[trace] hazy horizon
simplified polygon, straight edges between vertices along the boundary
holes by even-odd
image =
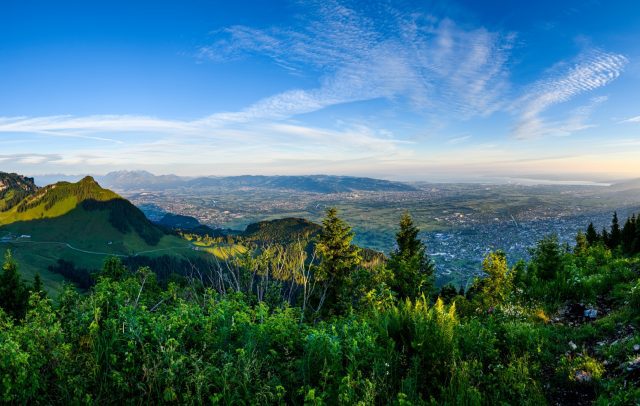
[[[241,173],[233,175],[206,174],[190,175],[180,175],[173,173],[155,173],[143,169],[138,170],[116,170],[100,173],[81,172],[77,173],[20,173],[22,175],[34,178],[39,187],[59,181],[76,181],[86,176],[101,177],[116,173],[128,173],[145,172],[154,176],[175,176],[185,179],[193,179],[207,177],[260,176],[336,176],[369,178],[416,184],[424,183],[429,184],[447,183],[474,184],[492,184],[545,185],[573,185],[596,186],[609,186],[614,184],[639,179],[637,178],[605,179],[590,179],[582,178],[578,175],[573,177],[564,177],[558,176],[546,178],[542,176],[533,174],[516,177],[500,176],[454,177],[448,177],[426,176],[422,178],[407,178],[399,177],[360,175],[345,175],[339,174],[317,173],[268,174],[254,173]]]

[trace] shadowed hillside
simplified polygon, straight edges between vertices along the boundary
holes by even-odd
[[[117,194],[109,190],[101,188],[92,177],[86,177],[77,183],[61,182],[39,189],[32,182],[24,184],[17,183],[7,188],[5,193],[15,196],[20,196],[21,200],[7,206],[7,210],[0,212],[0,225],[10,224],[14,222],[57,217],[68,213],[85,200],[105,201],[120,198]]]
[[[0,212],[4,212],[9,210],[14,207],[24,199],[36,193],[38,189],[34,182],[33,178],[24,177],[24,176],[13,173],[9,174],[9,173],[0,172]]]
[[[59,260],[69,261],[82,268],[99,269],[107,256],[158,255],[173,254],[175,250],[188,252],[189,244],[177,236],[166,234],[162,228],[150,222],[138,208],[112,191],[103,188],[91,177],[86,177],[77,183],[61,182],[38,189],[31,179],[12,174],[0,174],[0,178],[3,185],[2,196],[5,210],[0,211],[0,224],[1,250],[10,249],[22,264],[22,276],[29,279],[36,273],[40,273],[48,290],[57,291],[62,280],[59,276],[46,271]]]
[[[268,221],[264,221],[248,225],[242,236],[250,240],[264,242],[278,242],[284,244],[294,242],[298,240],[306,240],[316,235],[320,231],[321,226],[305,219],[295,218],[286,218]]]

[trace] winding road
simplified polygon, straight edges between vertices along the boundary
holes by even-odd
[[[53,244],[62,245],[70,249],[75,251],[93,255],[111,256],[122,257],[135,257],[140,255],[149,253],[173,250],[182,249],[194,249],[194,246],[190,244],[186,246],[162,248],[158,249],[148,250],[142,251],[128,255],[122,254],[113,253],[85,250],[75,247],[70,244],[66,242],[52,241],[35,241],[23,239],[24,240],[12,239],[1,239],[0,243],[28,244]]]

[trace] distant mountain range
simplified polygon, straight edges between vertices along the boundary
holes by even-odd
[[[144,189],[153,190],[170,189],[179,187],[184,185],[190,178],[181,177],[176,175],[155,175],[146,171],[117,171],[110,172],[103,176],[96,177],[100,183],[109,188],[126,191],[131,190],[139,190]]]
[[[202,177],[192,178],[173,175],[155,175],[146,171],[118,171],[109,173],[103,176],[94,176],[98,182],[108,188],[123,192],[142,191],[157,191],[182,188],[194,190],[203,189],[221,189],[230,190],[253,189],[286,190],[323,194],[365,191],[392,192],[415,191],[414,187],[405,183],[364,177],[321,175],[295,176],[255,176],[251,175],[220,177]],[[57,179],[75,179],[66,175],[36,176],[37,183],[42,185]]]
[[[302,192],[321,193],[325,194],[332,193],[340,193],[362,191],[415,191],[416,189],[412,186],[399,182],[369,178],[341,176],[318,175],[300,176],[247,176],[239,176],[216,178],[199,178],[190,180],[186,183],[186,187],[193,188],[211,188],[240,189],[245,188],[287,190]]]

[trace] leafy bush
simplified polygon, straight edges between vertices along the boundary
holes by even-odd
[[[580,355],[574,356],[568,355],[561,358],[559,365],[556,371],[560,378],[572,383],[588,385],[592,385],[602,378],[605,369],[601,362],[590,356],[586,355]]]
[[[634,313],[636,317],[640,317],[640,279],[638,279],[635,284],[631,288],[629,292],[629,307]]]

